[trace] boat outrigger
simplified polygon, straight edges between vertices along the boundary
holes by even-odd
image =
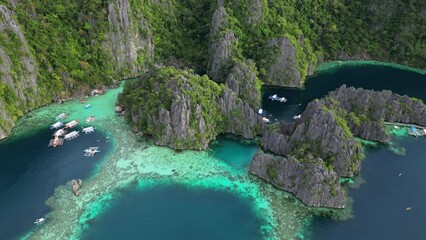
[[[46,219],[42,217],[43,218],[39,218],[35,220],[34,224],[38,225],[44,223]]]
[[[51,125],[50,128],[51,129],[58,129],[62,127],[63,125],[63,123],[61,122],[56,122],[56,123]]]
[[[85,153],[84,156],[94,156],[95,154],[101,152],[97,149],[99,149],[99,147],[89,147],[89,148],[84,150]]]
[[[64,112],[65,113],[62,113],[58,115],[55,117],[55,121],[64,120],[68,115],[68,114]]]

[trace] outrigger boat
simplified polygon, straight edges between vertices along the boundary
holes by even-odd
[[[82,132],[86,133],[84,134],[93,133],[95,129],[93,126],[89,126],[91,127],[82,128]]]
[[[91,116],[86,119],[86,123],[89,123],[95,120],[97,118],[95,116]]]
[[[64,136],[64,139],[67,140],[71,140],[79,136],[79,131],[73,131],[69,133]]]
[[[43,218],[39,218],[35,220],[34,224],[38,225],[44,223],[46,219],[42,217]]]
[[[101,152],[97,149],[99,149],[99,147],[89,147],[89,148],[84,150],[85,153],[84,156],[94,156],[95,154]]]
[[[274,94],[274,95],[267,97],[270,99],[274,101],[285,102],[287,102],[287,99],[284,97],[278,97],[277,94]]]
[[[64,136],[67,132],[67,131],[63,129],[60,129],[56,131],[55,132],[53,135],[55,137],[60,137]]]
[[[55,121],[63,120],[69,115],[66,113],[63,113],[59,114],[59,115],[55,117]]]
[[[74,120],[70,122],[65,125],[66,128],[72,128],[78,125],[79,124],[78,120]]]
[[[58,129],[62,127],[63,127],[63,123],[61,122],[56,122],[56,123],[51,125],[50,128],[51,129]]]

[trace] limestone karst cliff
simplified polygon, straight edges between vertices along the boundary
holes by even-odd
[[[112,84],[117,80],[140,75],[154,62],[181,68],[191,68],[201,75],[206,73],[216,81],[225,82],[234,65],[250,59],[258,70],[257,77],[267,84],[282,86],[301,87],[305,79],[319,62],[337,59],[371,59],[393,61],[421,68],[425,67],[425,50],[421,35],[425,30],[424,1],[370,1],[367,5],[356,1],[341,0],[320,2],[311,0],[302,2],[286,1],[236,0],[229,1],[187,0],[182,1],[128,0],[59,1],[53,0],[1,0],[1,30],[0,53],[1,60],[0,137],[6,136],[16,121],[24,112],[47,103],[85,94],[92,88]]]

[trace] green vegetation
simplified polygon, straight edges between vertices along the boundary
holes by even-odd
[[[252,59],[258,71],[258,76],[265,81],[266,71],[277,53],[277,47],[267,46],[271,39],[286,37],[296,50],[297,69],[303,80],[317,62],[340,58],[344,55],[361,59],[370,58],[397,62],[421,68],[426,68],[426,43],[423,36],[426,31],[426,21],[421,10],[425,5],[423,0],[404,1],[400,0],[370,1],[329,0],[325,1],[311,0],[302,1],[290,0],[283,1],[261,0],[234,0],[223,3],[227,13],[227,24],[221,30],[221,34],[232,30],[239,41],[233,43],[233,62],[243,62],[247,59]],[[12,11],[29,45],[29,53],[22,50],[22,43],[16,33],[6,28],[0,35],[0,45],[12,62],[9,73],[15,82],[19,83],[26,80],[22,60],[25,57],[35,58],[38,72],[37,89],[28,90],[27,97],[36,101],[27,101],[9,96],[1,98],[8,98],[5,108],[9,116],[18,117],[23,112],[49,102],[55,97],[68,97],[77,92],[83,92],[91,88],[109,84],[114,80],[130,74],[127,64],[113,73],[115,62],[108,49],[104,46],[107,34],[111,31],[120,31],[124,29],[113,29],[108,22],[108,7],[111,2],[117,14],[118,8],[126,7],[127,1],[118,7],[118,1],[94,0],[22,0],[13,7],[12,1],[0,0],[0,4],[5,5]],[[203,75],[206,71],[211,54],[210,46],[214,37],[210,35],[212,16],[217,7],[217,1],[203,0],[129,0],[128,18],[136,28],[130,31],[136,31],[145,39],[152,35],[155,52],[153,60],[144,50],[139,50],[136,61],[128,64],[144,65],[159,62],[167,65],[171,63],[182,68],[188,67]],[[1,56],[0,62],[7,61]],[[226,69],[233,67],[231,63]],[[147,27],[140,27],[145,23]]]
[[[172,144],[179,148],[193,148],[198,149],[202,147],[202,144],[208,142],[221,132],[221,125],[224,118],[220,110],[216,100],[223,91],[223,87],[212,81],[206,75],[202,76],[196,75],[189,71],[178,70],[172,67],[164,67],[166,68],[157,69],[138,80],[135,80],[126,84],[122,94],[119,99],[119,103],[128,108],[127,117],[138,130],[144,133],[151,135],[156,139],[160,139],[166,135],[164,127],[164,123],[159,123],[157,118],[162,109],[179,114],[186,115],[186,111],[190,111],[189,120],[189,129],[186,129],[187,132],[194,132],[194,138],[177,139],[173,139]],[[202,132],[198,129],[199,117],[202,117],[206,126]],[[181,113],[176,110],[172,110],[173,106],[179,107],[189,107],[190,109],[181,109]],[[197,114],[197,104],[201,107],[202,111]],[[183,103],[187,97],[189,104]],[[184,121],[182,118],[177,121]]]

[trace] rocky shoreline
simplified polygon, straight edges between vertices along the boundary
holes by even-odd
[[[266,125],[256,111],[260,104],[260,90],[254,87],[255,75],[251,75],[248,64],[236,64],[223,84],[205,85],[213,88],[214,94],[204,89],[202,95],[194,95],[190,91],[196,90],[200,76],[179,70],[167,68],[159,68],[144,76],[134,84],[125,88],[119,102],[121,109],[137,131],[153,136],[157,144],[177,149],[206,149],[209,142],[221,133],[230,133],[250,139],[261,135],[261,145],[265,152],[257,153],[250,167],[249,172],[269,182],[277,187],[292,193],[307,205],[337,208],[344,208],[346,201],[344,191],[339,182],[340,177],[355,177],[361,169],[361,161],[364,157],[360,143],[353,138],[357,137],[380,142],[387,142],[389,137],[385,130],[384,122],[399,122],[426,125],[426,107],[420,100],[394,94],[389,91],[378,92],[350,87],[342,86],[323,98],[315,100],[309,104],[298,120],[291,124],[282,122]],[[163,84],[174,93],[167,98],[158,94],[147,97],[146,93],[154,89],[164,89]],[[152,110],[150,102],[155,102],[155,106],[162,105]],[[168,76],[164,71],[173,71],[173,77]],[[135,104],[137,98],[145,101]],[[210,114],[203,113],[207,108]],[[169,80],[164,82],[164,77]]]

